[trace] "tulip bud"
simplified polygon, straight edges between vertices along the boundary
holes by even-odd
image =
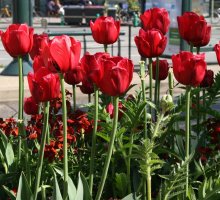
[[[35,101],[32,96],[31,97],[25,98],[24,101],[24,112],[28,115],[33,115],[38,114],[38,105]]]
[[[164,95],[161,99],[160,105],[162,110],[162,114],[163,112],[164,114],[169,111],[173,109],[174,105],[172,96],[168,94],[169,95]]]

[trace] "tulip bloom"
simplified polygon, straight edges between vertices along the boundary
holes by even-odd
[[[72,37],[66,36],[67,35],[64,35],[60,36],[55,36],[48,44],[44,49],[43,52],[45,65],[53,72],[58,72],[65,73],[72,70],[77,67],[79,62],[81,49],[81,43],[77,40]]]
[[[120,30],[120,23],[119,21],[115,21],[112,17],[106,17],[102,16],[98,18],[97,18],[94,23],[91,20],[90,22],[90,26],[92,33],[92,35],[95,41],[100,44],[112,44],[116,42],[119,36]]]
[[[111,58],[106,58],[102,63],[103,72],[103,76],[101,80],[99,82],[97,86],[99,87],[101,92],[110,96],[119,96],[123,94],[128,88],[130,84],[133,77],[133,72],[134,66],[131,60],[125,58],[119,57],[109,57]]]
[[[90,94],[94,93],[94,88],[92,82],[87,79],[85,79],[82,81],[82,85],[80,87],[81,92],[84,94]]]
[[[203,79],[205,75],[206,71],[206,62],[204,61],[205,57],[205,54],[200,54],[194,55],[194,54],[190,52],[183,51],[176,55],[174,55],[172,56],[173,68],[174,75],[177,81],[184,85],[195,86],[199,86]]]
[[[44,66],[45,66],[44,61],[44,59],[42,55],[36,55],[34,58],[33,65],[33,69],[35,74],[37,70]]]
[[[159,60],[159,80],[165,80],[167,78],[169,69],[169,65],[167,61],[168,60]],[[156,62],[155,60],[152,64],[153,78],[155,81],[156,79]]]
[[[71,85],[76,85],[80,83],[84,78],[84,73],[83,73],[81,65],[78,65],[76,68],[64,74],[64,78],[65,82]]]
[[[34,115],[38,114],[38,104],[37,104],[32,96],[29,97],[24,99],[24,112],[28,115]]]
[[[30,92],[32,96],[37,103],[49,101],[58,97],[59,97],[60,91],[60,87],[59,76],[56,74],[51,73],[46,67],[40,67],[42,68],[38,69],[36,73],[30,72],[28,75],[28,81]]]
[[[161,55],[164,51],[166,47],[167,41],[167,37],[166,37],[158,30],[154,29],[146,31],[145,31],[142,29],[140,29],[139,34],[140,35],[135,37],[135,42],[138,49],[139,54],[143,57],[148,58],[157,57]]]
[[[206,72],[204,78],[201,83],[200,86],[201,87],[211,87],[214,82],[214,72],[211,70],[206,70]]]
[[[170,23],[169,15],[168,11],[164,8],[153,8],[148,10],[146,10],[142,15],[141,13],[140,17],[143,27],[143,29],[146,31],[152,29],[156,29],[160,30],[164,36],[168,31]]]
[[[214,47],[214,51],[215,51],[218,63],[220,66],[220,41],[218,45],[217,43]]]
[[[111,56],[107,53],[99,52],[92,55],[91,55],[88,53],[87,53],[82,57],[81,62],[81,63],[83,70],[88,78],[94,83],[95,83],[97,86],[99,82],[103,75],[103,70],[101,66],[101,61],[106,58]]]
[[[211,25],[208,25],[204,17],[202,16],[200,16],[193,12],[185,12],[182,16],[178,16],[177,18],[179,31],[180,36],[190,44],[196,47],[206,46],[209,43],[211,34]]]
[[[13,57],[23,56],[29,53],[32,48],[33,44],[33,28],[29,27],[25,24],[12,24],[7,28],[6,32],[1,32],[1,39],[4,47],[7,52]]]
[[[48,35],[44,33],[42,34],[34,34],[33,37],[33,46],[30,52],[29,53],[30,56],[33,61],[34,59],[34,57],[41,54],[45,46],[48,44],[49,40]]]

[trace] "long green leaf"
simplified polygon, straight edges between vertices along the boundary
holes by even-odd
[[[75,200],[76,194],[76,188],[71,178],[69,176],[68,178],[68,192],[69,200]]]
[[[53,187],[53,192],[52,199],[55,200],[62,200],[62,198],[59,186],[57,180],[55,173],[54,174],[54,178],[53,182],[54,180]]]
[[[83,200],[92,200],[92,199],[89,188],[88,184],[83,174],[81,172],[80,174],[80,178],[82,182],[84,191]]]
[[[20,177],[19,179],[19,183],[17,195],[16,200],[23,200],[27,199],[29,200],[33,200],[33,195],[31,191],[30,187],[25,176],[23,172],[22,172]]]
[[[11,143],[8,143],[6,148],[5,155],[7,161],[7,165],[10,166],[13,164],[14,160],[14,153]]]

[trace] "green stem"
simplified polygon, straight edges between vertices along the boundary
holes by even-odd
[[[197,100],[197,137],[199,141],[200,127],[200,92],[199,90],[196,96]],[[200,47],[195,48],[197,49],[197,54],[201,53],[200,52]]]
[[[159,108],[160,96],[160,80],[158,80],[158,91],[157,94],[158,92],[157,98],[157,102]]]
[[[45,200],[46,200],[46,192],[45,187],[42,186],[41,189],[41,194],[42,198],[40,199]]]
[[[19,132],[18,151],[18,163],[20,163],[21,155],[21,138],[23,134],[23,106],[24,102],[23,97],[24,88],[23,75],[23,68],[22,57],[20,56],[18,56],[19,78],[19,100],[18,117],[18,124]]]
[[[49,144],[50,144],[50,128],[48,124],[47,128],[46,132],[47,130],[47,134],[45,135],[47,135],[46,139],[46,143]]]
[[[150,164],[148,164],[147,171],[147,200],[151,200],[151,169]]]
[[[206,105],[206,101],[205,97],[206,93],[206,91],[203,87],[203,91],[202,89],[203,95],[202,93],[203,97],[202,95],[203,99],[203,106],[205,109]],[[206,121],[206,114],[204,111],[203,116],[203,122]]]
[[[157,57],[156,60],[156,76],[155,85],[154,102],[156,107],[158,108],[158,93],[159,79],[159,57]],[[155,112],[155,120],[156,118],[156,110]]]
[[[152,58],[149,58],[149,100],[152,101],[152,95],[153,91],[152,93],[153,88],[152,73]],[[152,114],[151,111],[151,107],[149,107],[149,113]]]
[[[186,156],[186,161],[189,157],[189,155],[190,151],[189,153],[190,141],[190,99],[191,87],[189,86],[187,86],[186,91],[186,114],[185,121],[186,133],[186,137],[185,135],[186,139],[185,144],[186,153],[185,158]],[[187,164],[186,169],[186,198],[188,195],[189,178],[189,164]]]
[[[38,156],[37,173],[35,183],[34,196],[34,200],[36,200],[37,199],[38,189],[40,182],[42,170],[44,154],[45,145],[46,143],[46,139],[48,131],[49,112],[49,105],[50,107],[49,101],[44,103],[44,115],[43,128],[41,140],[40,148]]]
[[[106,44],[104,44],[104,50],[107,54],[108,52],[108,45]]]
[[[169,72],[168,76],[169,88],[169,93],[172,97],[173,99],[173,89],[174,87],[173,76],[172,72]]]
[[[67,200],[68,196],[68,162],[67,145],[67,117],[66,100],[65,91],[64,82],[64,78],[62,73],[59,74],[61,86],[62,98],[62,108],[63,116],[62,114],[63,126],[63,152],[64,156],[63,161],[64,175],[63,192],[63,200]]]
[[[90,165],[90,169],[89,186],[91,195],[92,195],[93,187],[94,171],[95,165],[94,167],[95,163],[95,159],[96,145],[96,135],[98,124],[98,114],[99,100],[98,102],[99,96],[99,92],[98,88],[94,85],[94,94],[95,92],[94,97],[95,108],[94,119],[94,123],[92,139],[92,145],[91,154]]]
[[[127,163],[127,173],[128,189],[128,194],[132,193],[131,192],[131,179],[130,181],[131,175],[130,173],[131,169],[131,157],[133,144],[134,138],[134,133],[132,130],[130,134],[130,139],[129,143],[130,145],[128,154]]]
[[[197,103],[197,110],[196,108],[197,112],[197,139],[199,139],[200,129],[200,110],[199,112],[200,108],[200,93],[199,91],[196,95]]]
[[[24,125],[23,116],[24,95],[24,86],[23,67],[23,61],[21,56],[18,56],[19,74],[19,101],[18,120],[19,135],[18,154],[18,163],[20,163],[21,155],[21,150],[22,144],[21,137],[23,137],[24,138],[23,143],[24,152],[25,156],[25,167],[27,179],[29,184],[31,185],[31,175],[30,170],[28,150],[26,137],[26,133]]]
[[[145,78],[145,63],[144,61],[140,61],[140,77],[141,81],[142,95],[143,102],[146,102],[146,93]],[[144,133],[146,139],[147,137],[147,107],[145,107],[144,116]]]
[[[76,110],[76,85],[72,85],[73,95],[73,114]]]
[[[99,185],[97,194],[95,200],[100,200],[104,186],[106,179],[110,162],[113,149],[114,145],[114,142],[117,130],[118,116],[118,107],[119,97],[114,97],[114,112],[113,125],[112,134],[110,138],[109,148],[108,149],[107,156],[105,162],[103,171],[100,184]]]

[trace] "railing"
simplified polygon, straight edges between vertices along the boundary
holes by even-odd
[[[82,36],[83,38],[83,45],[84,53],[88,52],[87,51],[87,40],[86,36],[92,36],[92,32],[90,31],[85,31],[87,30],[82,31],[78,32],[80,31],[75,32],[73,31],[52,31],[48,30],[45,32],[49,37],[62,35],[75,36]],[[118,51],[117,55],[120,56],[121,56],[121,41],[120,36],[126,35],[125,34],[125,32],[120,32],[120,35],[117,42],[117,47]],[[113,55],[113,50],[114,48],[112,44],[112,46],[112,53]]]

